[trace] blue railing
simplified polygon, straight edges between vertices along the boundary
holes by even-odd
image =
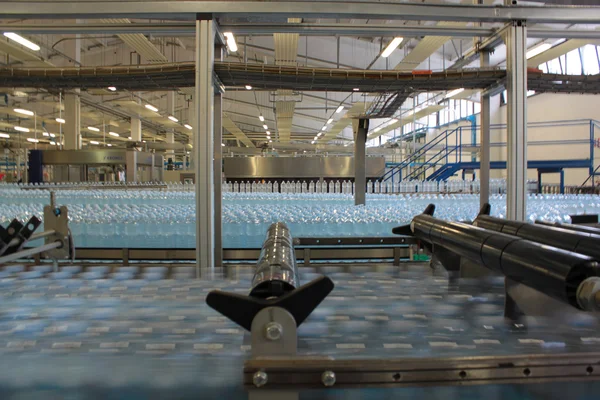
[[[481,127],[473,124],[469,126],[460,126],[454,129],[445,130],[402,162],[392,165],[392,168],[385,173],[383,179],[386,180],[393,179],[397,173],[402,180],[402,171],[409,166],[418,166],[403,177],[406,179],[415,179],[424,174],[424,179],[447,179],[444,173],[435,172],[446,165],[452,164],[452,168],[445,168],[446,172],[460,170],[463,164],[472,165],[478,161],[473,152],[479,148],[477,143],[463,144],[463,128],[469,131],[471,143],[474,135]],[[536,141],[528,142],[528,146],[545,145],[556,145],[563,144],[568,145],[589,143],[590,149],[588,158],[590,179],[596,176],[600,176],[600,172],[595,168],[594,159],[595,146],[600,143],[596,143],[595,137],[596,128],[600,129],[600,121],[592,119],[580,119],[576,120],[535,122],[527,124],[529,129],[548,127],[568,127],[589,125],[589,139],[559,140]],[[427,153],[442,142],[444,147],[428,158]],[[494,124],[490,126],[490,130],[506,129],[506,124]],[[490,143],[490,147],[505,147],[506,143],[502,142]],[[468,161],[463,161],[463,152],[469,153]],[[435,170],[428,177],[427,172],[431,169]],[[565,160],[565,168],[568,168],[569,163]],[[426,160],[418,161],[423,158]],[[449,159],[453,156],[453,160]]]
[[[400,174],[400,179],[402,179],[402,170],[406,168],[412,164],[418,162],[418,159],[425,156],[427,152],[437,145],[444,141],[446,142],[446,148],[447,146],[447,137],[452,134],[456,132],[460,127],[452,130],[447,130],[441,133],[434,138],[416,151],[415,153],[411,154],[408,158],[394,166],[384,174],[383,179],[385,181],[393,179],[396,174]]]

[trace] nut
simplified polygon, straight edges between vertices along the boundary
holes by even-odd
[[[275,341],[279,340],[281,337],[283,333],[283,328],[280,323],[274,322],[269,322],[265,327],[265,336],[268,340]]]
[[[321,380],[324,386],[329,387],[333,386],[335,384],[336,380],[336,376],[334,372],[332,371],[325,371],[321,376]]]
[[[253,383],[256,387],[260,387],[264,386],[268,382],[268,378],[267,374],[263,371],[257,371],[253,376]]]

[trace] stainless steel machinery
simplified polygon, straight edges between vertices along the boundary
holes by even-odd
[[[50,182],[109,182],[114,181],[137,182],[159,182],[163,180],[164,159],[162,155],[153,153],[119,149],[101,149],[97,150],[42,150],[42,161],[44,180]]]

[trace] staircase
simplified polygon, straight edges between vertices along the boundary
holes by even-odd
[[[387,181],[399,174],[400,180],[407,179],[414,179],[431,168],[436,166],[440,161],[447,161],[447,157],[450,153],[448,149],[448,140],[450,136],[458,132],[459,128],[445,130],[412,154],[408,158],[397,164],[392,165],[390,169],[383,175],[383,181]],[[427,153],[435,149],[435,147],[441,145],[444,147],[432,157],[427,158]],[[407,175],[403,176],[403,170],[412,165],[421,165]],[[419,161],[424,158],[427,160],[423,163]],[[454,151],[459,146],[454,146]]]

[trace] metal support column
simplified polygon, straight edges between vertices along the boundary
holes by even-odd
[[[196,51],[195,55],[196,65],[195,100],[196,118],[194,134],[196,138],[194,149],[195,166],[196,218],[196,267],[197,277],[211,277],[214,270],[214,212],[213,157],[214,153],[213,138],[213,120],[214,116],[213,103],[214,98],[213,75],[214,53],[214,39],[215,31],[212,16],[201,15],[196,22]]]
[[[526,44],[527,32],[524,21],[513,21],[512,25],[508,28],[504,38],[506,43],[507,61],[507,170],[507,219],[524,221],[526,216],[526,188],[527,166],[527,76]]]
[[[132,117],[131,120],[131,129],[130,129],[132,141],[137,142],[142,142],[142,130],[141,119]]]
[[[81,149],[80,117],[80,98],[79,93],[69,93],[65,95],[65,115],[64,119],[66,120],[64,130],[64,149],[69,150],[77,150]]]
[[[355,181],[355,191],[354,195],[355,199],[355,205],[364,205],[366,202],[366,141],[369,125],[369,119],[359,119],[357,124],[353,124],[355,127],[355,148],[354,159]]]
[[[480,206],[483,206],[485,203],[489,203],[490,169],[490,126],[491,106],[489,94],[482,94],[481,98],[480,129]],[[482,51],[480,55],[480,67],[485,68],[489,66],[489,51]]]
[[[175,112],[176,92],[170,90],[167,94],[167,112],[170,116],[174,116]],[[173,128],[169,128],[166,133],[166,143],[171,145],[175,143],[174,138],[175,134],[175,130]],[[170,158],[175,162],[174,148],[169,148],[171,149],[166,150],[165,157],[167,160]]]
[[[215,267],[222,267],[223,263],[222,230],[222,145],[222,94],[215,94],[214,99],[214,263]]]

